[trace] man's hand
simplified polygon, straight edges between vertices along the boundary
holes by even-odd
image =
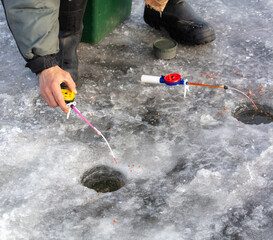
[[[68,72],[65,71],[58,66],[55,66],[44,70],[39,74],[39,78],[40,92],[43,97],[47,103],[50,107],[55,107],[60,106],[61,109],[66,113],[68,113],[68,109],[65,102],[62,94],[60,85],[61,83],[65,83],[72,92],[73,90],[76,94],[77,92],[75,83]]]

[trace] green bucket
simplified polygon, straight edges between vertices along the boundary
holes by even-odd
[[[83,20],[84,27],[81,41],[93,44],[95,44],[99,42],[111,32],[121,23],[130,16],[132,4],[132,0],[92,0],[87,2],[85,14]]]

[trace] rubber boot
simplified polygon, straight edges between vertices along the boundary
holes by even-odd
[[[196,45],[208,43],[215,40],[215,35],[214,30],[211,25],[198,16],[196,14],[186,1],[180,0],[169,0],[167,4],[162,13],[154,10],[146,5],[144,11],[144,19],[146,23],[155,28],[159,30],[162,26],[169,33],[171,37],[180,43],[184,43],[189,44]]]
[[[72,78],[78,87],[80,87],[79,77],[78,70],[78,61],[77,48],[80,42],[82,34],[83,26],[83,18],[86,6],[87,0],[60,0],[59,21],[60,26],[59,39],[59,46],[60,50],[58,54],[59,66],[64,70],[69,72]]]

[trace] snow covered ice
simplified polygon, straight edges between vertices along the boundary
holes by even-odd
[[[247,93],[251,89],[254,102],[272,108],[273,46],[272,31],[273,0],[202,0],[189,2],[198,13],[214,26],[217,39],[212,43],[196,47],[179,45],[176,58],[171,60],[155,60],[152,51],[152,42],[161,37],[168,37],[167,32],[154,30],[143,22],[144,1],[134,0],[131,16],[98,45],[81,44],[79,50],[81,79],[83,83],[76,98],[78,110],[99,130],[104,134],[114,151],[118,161],[116,165],[104,141],[72,111],[69,121],[61,110],[49,108],[39,94],[38,79],[27,69],[7,26],[2,5],[0,5],[0,100],[1,106],[0,119],[0,240],[37,239],[106,239],[204,240],[240,239],[271,240],[273,235],[273,123],[254,125],[243,124],[233,117],[237,108],[244,104],[251,105],[246,98],[236,92],[192,86],[185,100],[182,86],[171,87],[163,85],[140,84],[141,74],[160,76],[177,71],[192,82],[233,86]],[[82,186],[81,179],[85,171],[100,165],[106,165],[122,173],[127,179],[125,186],[114,192],[100,193]]]

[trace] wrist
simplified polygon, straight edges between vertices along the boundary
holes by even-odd
[[[59,69],[59,66],[55,66],[57,65],[50,67],[45,69],[38,73],[36,74],[40,77],[41,75],[45,75],[55,71],[55,70]]]

